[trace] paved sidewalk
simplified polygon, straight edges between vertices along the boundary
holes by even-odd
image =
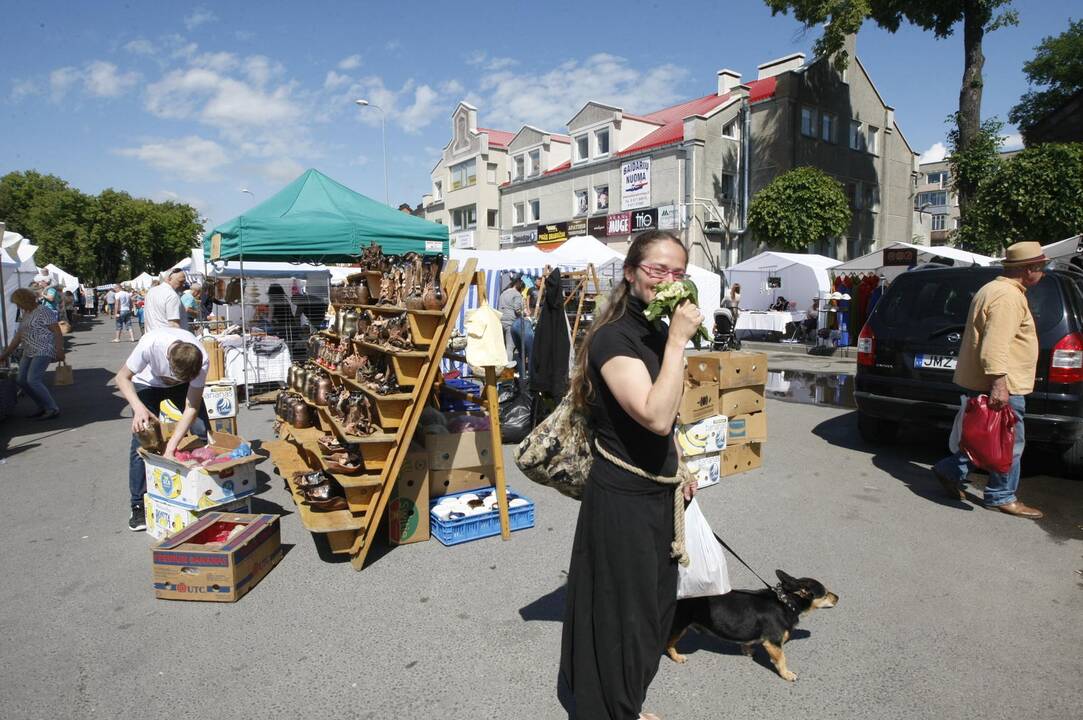
[[[108,381],[132,345],[109,343],[111,328],[103,324],[75,333],[71,357],[77,384],[56,392],[64,415],[41,425],[17,419],[0,423],[0,547],[0,676],[0,718],[279,718],[554,719],[564,717],[555,695],[566,570],[579,505],[522,478],[505,451],[510,485],[536,501],[537,525],[503,542],[495,538],[448,548],[435,541],[391,549],[379,545],[360,574],[340,557],[329,557],[301,526],[281,482],[264,462],[257,511],[280,513],[285,559],[237,604],[158,601],[152,596],[149,535],[128,532],[126,470],[130,415]],[[943,499],[926,469],[942,452],[942,437],[915,437],[894,448],[870,448],[858,439],[853,411],[768,400],[769,434],[764,467],[701,491],[701,507],[712,523],[762,574],[778,569],[819,578],[841,597],[838,607],[805,618],[785,653],[799,680],[791,685],[775,675],[762,651],[751,661],[737,649],[693,632],[679,645],[690,661],[681,667],[663,658],[646,709],[671,719],[828,717],[852,719],[1007,720],[1076,718],[1083,703],[1080,569],[1083,565],[1083,482],[1027,474],[1021,497],[1047,511],[1045,521],[1029,522]],[[248,438],[269,438],[274,409],[261,405],[240,415],[240,431]],[[734,561],[729,570],[735,587],[755,587],[755,580]]]

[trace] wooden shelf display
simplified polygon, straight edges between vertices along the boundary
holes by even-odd
[[[266,444],[279,473],[288,480],[295,471],[324,468],[317,441],[325,432],[333,433],[344,443],[357,444],[364,461],[365,474],[349,475],[330,473],[344,490],[349,510],[323,512],[305,505],[299,489],[289,485],[303,523],[311,532],[325,534],[334,552],[350,554],[354,570],[362,570],[424,407],[430,399],[439,378],[440,361],[471,285],[478,285],[478,293],[484,293],[484,276],[476,271],[476,260],[468,260],[460,271],[456,261],[450,261],[440,277],[445,300],[443,310],[407,310],[393,306],[349,305],[382,313],[408,313],[413,342],[418,349],[411,351],[394,350],[356,340],[355,345],[370,354],[381,353],[391,359],[400,384],[410,391],[383,396],[342,375],[328,370],[333,382],[364,393],[370,398],[380,430],[366,437],[347,434],[342,424],[324,407],[314,406],[319,427],[297,429],[284,422],[280,426],[280,439]],[[496,463],[495,479],[503,539],[511,538],[502,460],[495,375],[490,388],[488,381],[486,407],[491,417],[493,452]],[[371,285],[374,279],[367,271],[364,278]],[[333,332],[324,332],[328,337],[337,339]]]

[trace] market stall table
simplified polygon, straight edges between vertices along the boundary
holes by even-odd
[[[742,311],[739,315],[735,327],[736,332],[746,331],[751,332],[770,332],[785,333],[789,323],[796,323],[802,321],[805,316],[805,312],[771,311]]]

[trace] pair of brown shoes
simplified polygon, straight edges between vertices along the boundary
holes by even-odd
[[[1043,513],[1037,509],[1026,505],[1017,500],[1010,503],[999,505],[987,505],[986,508],[990,510],[1002,512],[1014,516],[1030,519],[1039,519],[1044,517]]]

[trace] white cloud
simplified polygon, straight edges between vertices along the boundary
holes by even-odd
[[[202,213],[209,203],[201,198],[195,197],[169,190],[162,189],[152,195],[152,199],[158,202],[171,202],[190,205],[194,207]]]
[[[283,76],[285,72],[284,66],[280,63],[262,55],[254,55],[246,58],[243,63],[243,72],[250,81],[260,87],[265,86],[271,79]]]
[[[304,166],[291,158],[287,157],[281,157],[264,164],[259,168],[262,175],[269,180],[276,183],[286,183],[295,179],[305,171]]]
[[[370,161],[369,157],[363,154],[359,154],[358,156],[351,161],[351,164],[357,166],[363,166],[367,165]]]
[[[139,38],[129,42],[124,45],[124,49],[130,53],[138,55],[152,56],[156,53],[155,46],[149,41],[143,38]]]
[[[1020,133],[1013,133],[1002,137],[1002,144],[1000,149],[1003,151],[1010,150],[1015,150],[1022,149],[1024,145],[1024,141]]]
[[[346,75],[338,73],[333,70],[327,72],[324,83],[324,89],[336,89],[350,83],[350,78]]]
[[[148,142],[138,147],[119,149],[115,151],[119,155],[138,159],[165,173],[190,181],[201,180],[209,180],[215,177],[215,170],[228,163],[229,159],[225,151],[218,143],[193,135],[181,138],[156,142]]]
[[[85,69],[83,75],[85,89],[89,94],[99,97],[118,97],[138,83],[140,76],[134,71],[119,73],[116,65],[103,61],[95,61],[88,64]]]
[[[414,133],[430,124],[436,115],[438,106],[442,103],[441,96],[428,85],[422,85],[415,88],[414,93],[413,103],[404,109],[399,115],[400,124],[406,132]]]
[[[446,81],[440,84],[439,89],[442,94],[451,95],[460,95],[466,90],[458,80],[449,80],[451,81]]]
[[[943,160],[947,157],[947,149],[943,142],[936,142],[920,156],[919,163],[924,163],[939,162]]]
[[[648,113],[670,105],[684,97],[679,88],[688,75],[687,69],[670,64],[665,64],[642,70],[631,67],[626,59],[600,52],[583,60],[569,60],[542,74],[516,73],[503,69],[484,74],[480,81],[480,105],[488,126],[515,129],[526,123],[549,129],[560,129],[587,102],[592,100],[614,105],[632,113]]]
[[[152,113],[164,118],[181,119],[196,117],[207,124],[224,128],[236,125],[259,126],[291,121],[301,115],[301,109],[290,100],[291,86],[282,85],[269,92],[203,67],[171,71],[160,80],[147,87],[146,107]]]
[[[187,29],[191,31],[202,25],[208,23],[215,22],[219,19],[212,11],[204,7],[197,7],[190,15],[184,18],[184,23]]]
[[[28,96],[41,94],[42,90],[34,79],[12,79],[12,90],[10,96],[11,102],[18,102]]]
[[[49,76],[50,92],[50,97],[53,102],[58,103],[62,101],[72,86],[79,80],[80,72],[75,68],[70,66],[56,69],[52,71]]]
[[[468,65],[478,66],[487,71],[494,72],[506,69],[518,64],[517,60],[507,57],[491,57],[483,50],[476,50],[465,59]]]
[[[345,104],[358,97],[362,97],[383,110],[389,122],[397,122],[403,130],[409,133],[415,133],[428,126],[435,119],[441,118],[440,107],[450,102],[447,94],[439,92],[427,84],[417,85],[413,79],[408,80],[398,91],[386,88],[381,77],[369,76],[351,86],[349,90],[333,101],[337,104]],[[365,124],[376,126],[381,122],[380,111],[375,109],[369,110],[360,110],[357,116]]]
[[[222,73],[228,72],[234,69],[239,65],[239,61],[236,55],[232,53],[223,51],[221,52],[213,52],[203,53],[195,57],[191,60],[191,64],[200,67]]]
[[[358,68],[362,63],[361,55],[357,54],[353,54],[340,61],[337,66],[339,70],[352,70]]]

